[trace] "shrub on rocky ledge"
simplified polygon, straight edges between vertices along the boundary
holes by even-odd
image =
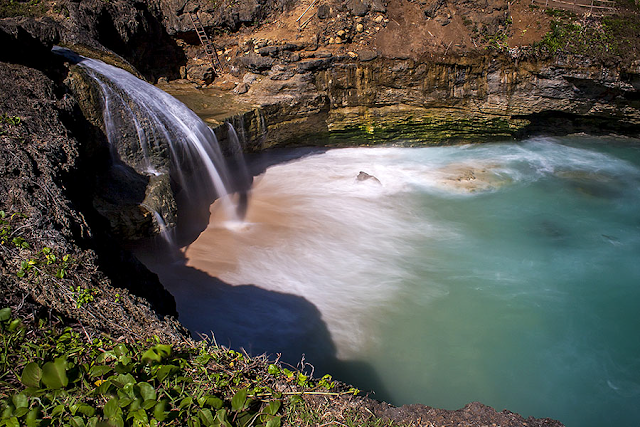
[[[340,385],[327,375],[319,380],[313,380],[303,373],[268,362],[264,357],[250,358],[246,354],[200,342],[185,341],[177,345],[161,344],[158,339],[144,342],[118,342],[106,335],[94,336],[82,328],[60,327],[61,323],[40,319],[31,321],[12,317],[11,308],[2,308],[0,314],[0,426],[69,426],[73,427],[124,426],[249,426],[278,427],[284,424],[307,425],[327,418],[327,414],[306,404],[302,396],[315,395],[336,396],[358,394],[358,390]],[[352,410],[346,425],[383,425],[383,421]]]

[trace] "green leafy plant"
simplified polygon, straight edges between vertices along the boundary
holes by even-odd
[[[640,40],[637,36],[640,32],[640,17],[637,13],[625,12],[618,15],[604,17],[600,19],[584,19],[578,20],[569,16],[558,15],[551,23],[550,31],[545,35],[541,41],[534,46],[540,50],[555,54],[560,51],[571,54],[583,55],[606,62],[612,60],[632,60],[640,55]]]
[[[76,303],[76,308],[80,308],[84,305],[93,301],[94,301],[94,296],[100,292],[96,289],[84,288],[80,286],[76,286],[75,289],[73,286],[70,288],[74,296]],[[60,278],[64,277],[62,273],[59,277]]]
[[[157,338],[143,342],[128,343],[116,342],[105,335],[95,339],[70,328],[60,329],[44,320],[28,323],[12,317],[11,308],[2,308],[0,314],[0,426],[69,426],[100,427],[105,426],[280,427],[284,418],[291,425],[309,425],[314,420],[322,420],[322,424],[331,424],[330,411],[309,407],[303,396],[315,394],[333,396],[360,393],[356,388],[339,389],[330,374],[316,380],[301,372],[284,368],[277,363],[261,364],[243,353],[209,345],[205,340],[199,343],[187,342],[172,345],[163,343]],[[353,412],[339,418],[342,425],[379,427],[386,424],[371,415]]]
[[[54,249],[49,247],[44,247],[37,252],[23,235],[18,234],[20,230],[24,228],[24,224],[18,223],[28,217],[20,213],[14,213],[9,215],[4,211],[0,211],[0,245],[8,246],[19,250],[16,254],[20,256],[21,260],[15,275],[21,278],[34,278],[42,274],[51,277],[59,279],[65,278],[69,269],[75,266],[75,261],[71,258],[69,254],[60,255],[56,253]],[[85,302],[90,302],[90,296],[83,293],[81,299]],[[72,291],[81,292],[76,289],[72,289]]]
[[[0,2],[0,18],[18,16],[31,16],[31,17],[44,15],[47,9],[47,5],[40,0],[19,1],[17,0],[7,0]]]
[[[224,372],[231,363],[244,362],[245,356],[237,352],[223,352],[205,346],[176,348],[168,344],[156,343],[147,347],[144,343],[122,344],[105,338],[83,343],[77,332],[67,328],[60,333],[48,330],[38,343],[26,343],[22,321],[11,318],[11,309],[0,309],[0,326],[3,348],[0,367],[8,378],[0,384],[1,407],[0,426],[96,426],[109,424],[115,426],[142,426],[157,425],[176,426],[279,427],[282,419],[277,415],[283,402],[275,397],[259,398],[251,394],[257,379],[248,377],[244,371],[235,372],[232,376],[241,378],[236,385],[226,381],[221,388],[219,382],[211,381],[216,370]]]
[[[0,124],[12,125],[13,126],[18,125],[20,124],[22,120],[20,117],[16,116],[10,116],[6,114],[2,114],[1,116],[0,114]]]

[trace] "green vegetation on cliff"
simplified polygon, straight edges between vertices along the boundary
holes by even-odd
[[[609,61],[622,58],[628,60],[640,58],[640,10],[640,6],[632,2],[623,5],[618,14],[599,18],[578,18],[574,15],[566,12],[558,13],[552,13],[555,19],[551,22],[551,29],[537,46],[545,49],[554,54],[558,52],[588,56],[603,61]]]
[[[0,18],[19,16],[27,16],[32,17],[45,15],[47,7],[42,0],[29,0],[25,1],[13,0],[0,2]]]
[[[239,352],[209,345],[207,341],[170,345],[159,343],[157,339],[144,342],[119,342],[105,335],[95,336],[82,327],[61,327],[62,323],[50,322],[45,319],[14,319],[10,308],[2,308],[0,314],[0,426],[69,426],[73,427],[120,426],[254,426],[277,427],[283,424],[300,426],[332,422],[336,416],[324,411],[327,407],[307,404],[305,398],[309,396],[342,397],[357,394],[358,390],[336,383],[328,374],[318,381],[300,372],[269,363],[265,358],[251,358]],[[340,425],[359,426],[391,425],[361,411],[353,410],[339,413]]]

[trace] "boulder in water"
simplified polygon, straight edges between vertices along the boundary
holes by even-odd
[[[367,173],[363,171],[360,171],[356,179],[358,180],[356,181],[367,181],[371,180],[373,182],[377,182],[375,183],[381,184],[381,182],[374,176]]]

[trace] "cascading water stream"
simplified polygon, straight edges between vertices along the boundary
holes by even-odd
[[[248,205],[248,192],[252,183],[252,178],[248,170],[243,154],[243,148],[237,133],[231,123],[227,121],[228,127],[230,148],[233,150],[232,158],[235,164],[236,178],[239,196],[236,212],[239,219],[244,219]]]
[[[140,174],[157,175],[168,172],[189,198],[197,200],[215,194],[223,206],[228,220],[235,221],[238,217],[229,194],[229,177],[224,159],[215,134],[203,121],[184,104],[165,92],[123,70],[100,61],[75,55],[74,59],[100,87],[104,104],[104,123],[107,136],[115,156],[127,155],[128,161]],[[131,134],[137,135],[137,146],[123,146],[123,140],[131,138]],[[56,47],[53,52],[69,57],[73,52]],[[203,181],[193,181],[199,170],[206,172]]]

